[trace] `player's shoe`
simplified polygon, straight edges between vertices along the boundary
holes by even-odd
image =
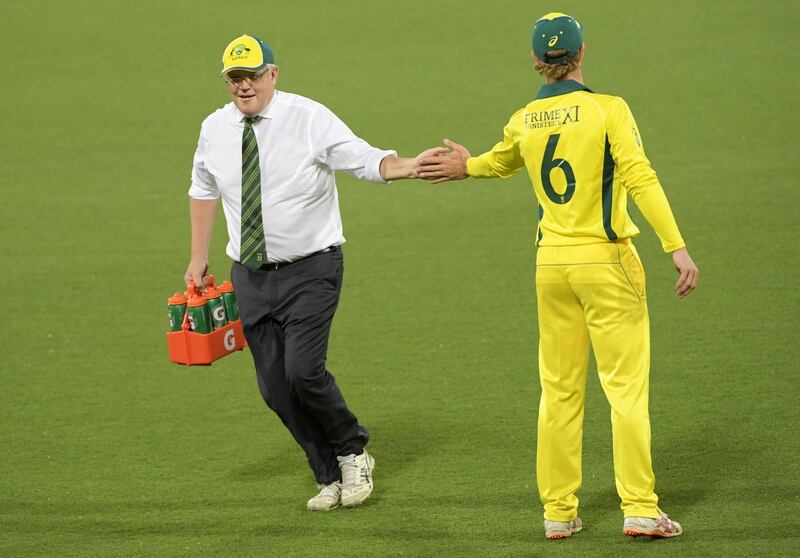
[[[581,531],[582,527],[582,520],[578,517],[576,517],[568,522],[562,522],[545,520],[544,522],[545,534],[546,538],[555,540],[566,538]]]
[[[342,476],[342,487],[341,502],[343,506],[348,507],[356,506],[360,504],[369,497],[373,489],[373,484],[372,475],[375,464],[375,460],[370,456],[366,450],[363,450],[362,454],[358,455],[352,454],[345,456],[337,456]]]
[[[332,510],[338,507],[341,501],[342,483],[338,481],[328,484],[318,484],[319,493],[307,502],[307,509],[314,511],[327,511]]]
[[[625,535],[634,537],[639,536],[647,536],[665,538],[677,537],[682,534],[682,528],[680,524],[672,520],[665,514],[661,511],[661,516],[657,518],[635,517],[626,517],[624,520],[624,527],[623,531]]]

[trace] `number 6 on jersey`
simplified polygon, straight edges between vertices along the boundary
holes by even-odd
[[[575,176],[571,165],[564,159],[558,158],[554,158],[557,144],[560,138],[560,134],[554,134],[549,137],[542,162],[541,171],[541,177],[543,188],[548,198],[553,202],[557,204],[564,204],[570,201],[574,194],[575,188]],[[562,194],[558,194],[553,187],[550,176],[552,170],[561,169],[565,176],[567,183],[566,191]]]

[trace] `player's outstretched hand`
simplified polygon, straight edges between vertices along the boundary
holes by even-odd
[[[679,297],[684,298],[696,288],[699,275],[699,271],[685,247],[677,250],[672,253],[672,257],[675,268],[679,273],[679,278],[676,284],[676,292]]]
[[[471,156],[468,150],[463,146],[448,139],[444,139],[444,143],[451,151],[433,156],[422,158],[416,172],[417,177],[431,181],[434,185],[451,180],[458,180],[466,178],[468,176],[466,164],[467,159]]]

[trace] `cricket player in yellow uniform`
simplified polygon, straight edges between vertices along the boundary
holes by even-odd
[[[444,140],[454,150],[446,155],[424,159],[417,173],[435,183],[468,177],[507,177],[526,167],[539,203],[538,245],[536,279],[540,337],[539,368],[542,391],[538,418],[537,481],[544,512],[546,537],[553,539],[565,538],[581,530],[576,493],[581,484],[582,432],[589,349],[593,348],[601,383],[611,407],[615,480],[624,516],[624,534],[672,537],[682,534],[682,527],[658,509],[651,459],[651,436],[648,407],[650,352],[649,327],[644,270],[631,240],[640,233],[626,209],[628,193],[661,240],[680,275],[675,291],[683,298],[696,287],[698,271],[687,250],[658,179],[645,154],[637,125],[626,102],[619,97],[594,93],[583,84],[581,65],[585,50],[580,23],[563,13],[548,13],[535,23],[532,39],[535,68],[546,80],[535,99],[512,115],[503,132],[503,139],[488,152],[473,158],[462,145]]]

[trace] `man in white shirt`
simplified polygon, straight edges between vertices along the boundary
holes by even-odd
[[[325,367],[329,331],[340,294],[343,269],[343,237],[334,172],[341,169],[359,178],[378,183],[413,177],[422,157],[439,154],[447,149],[433,148],[414,158],[398,158],[395,151],[378,150],[359,138],[325,106],[307,98],[276,90],[278,71],[271,48],[260,39],[244,35],[229,43],[223,54],[223,72],[232,102],[212,113],[202,124],[189,190],[192,231],[191,259],[184,280],[199,285],[207,285],[208,253],[217,201],[221,195],[230,240],[226,252],[234,260],[231,275],[237,294],[240,317],[255,364],[260,391],[267,405],[277,414],[306,453],[320,492],[306,503],[310,510],[327,510],[358,505],[372,493],[374,460],[364,448],[370,435],[348,408],[334,378]]]

